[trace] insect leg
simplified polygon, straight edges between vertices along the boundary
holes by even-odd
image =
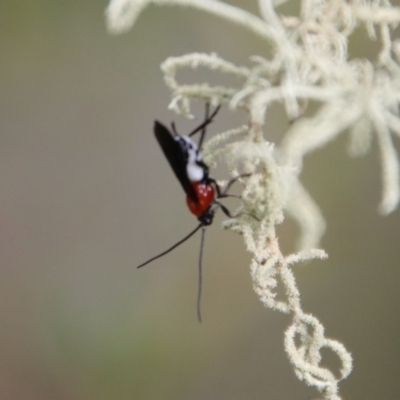
[[[179,136],[178,135],[176,128],[175,122],[171,122],[171,124],[172,132],[173,132],[175,136]]]
[[[221,107],[221,105],[217,106],[213,113],[201,124],[186,136],[193,136],[193,135],[201,130],[211,123],[213,119],[216,115]],[[199,148],[201,147],[199,144]]]
[[[232,195],[227,193],[233,184],[240,178],[247,177],[251,176],[251,174],[241,174],[229,180],[224,189],[222,190],[215,179],[211,178],[207,178],[209,182],[214,184],[217,192],[217,198],[221,198],[232,197],[240,198],[240,196],[234,195]]]
[[[223,212],[226,216],[230,218],[234,218],[238,216],[239,215],[232,215],[228,208],[221,203],[216,200],[215,199],[213,203],[220,207]]]
[[[245,212],[241,212],[237,214],[233,215],[231,213],[228,208],[221,203],[215,200],[214,199],[214,204],[215,204],[219,207],[220,207],[224,214],[229,218],[235,218],[239,217],[243,215],[247,215],[253,218],[259,222],[260,221],[257,217],[252,214]]]
[[[246,177],[250,177],[252,175],[249,173],[245,174],[242,174],[235,177],[229,180],[223,191],[221,192],[219,197],[226,197],[230,195],[227,193],[231,187],[238,179]]]
[[[202,145],[202,143],[204,139],[206,132],[206,124],[202,129],[201,131],[200,138],[198,142],[198,148],[201,149]],[[209,113],[210,107],[209,103],[207,102],[205,106],[205,114],[204,121],[207,121],[209,117]]]

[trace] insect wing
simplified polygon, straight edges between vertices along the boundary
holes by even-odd
[[[163,125],[155,120],[154,131],[157,140],[163,152],[175,174],[182,186],[185,192],[190,198],[196,202],[198,201],[197,195],[187,175],[186,167],[188,158],[186,153],[177,140],[175,140],[169,130]]]

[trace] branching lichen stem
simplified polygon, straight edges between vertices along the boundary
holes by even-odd
[[[172,98],[169,109],[191,118],[192,101],[201,100],[216,106],[224,104],[235,110],[243,110],[248,113],[248,124],[214,135],[204,146],[204,160],[211,168],[223,160],[233,176],[248,175],[242,182],[241,203],[234,218],[224,221],[223,227],[242,235],[244,243],[252,258],[250,269],[254,289],[264,306],[291,315],[291,323],[284,335],[285,350],[298,378],[319,390],[325,400],[339,400],[338,383],[352,371],[352,357],[341,343],[325,337],[324,327],[318,319],[303,310],[298,289],[292,268],[303,261],[328,258],[323,250],[317,249],[326,225],[318,206],[300,180],[304,158],[311,152],[325,146],[344,132],[350,132],[349,155],[362,156],[371,148],[372,136],[376,135],[381,157],[383,189],[379,209],[382,214],[388,214],[395,210],[400,200],[400,170],[398,156],[391,135],[400,136],[400,40],[394,40],[394,29],[400,22],[400,9],[391,5],[389,0],[301,0],[299,15],[282,15],[277,8],[289,0],[258,0],[260,17],[218,0],[111,0],[106,11],[107,25],[111,32],[118,33],[128,30],[148,5],[182,6],[201,10],[247,29],[265,41],[269,58],[251,56],[249,66],[238,66],[215,54],[194,53],[166,59],[161,67]],[[300,227],[299,250],[293,254],[285,255],[281,252],[275,227],[283,221],[286,214],[292,216]],[[379,49],[376,59],[349,59],[348,43],[356,28],[364,26],[367,38],[377,42]],[[212,85],[206,82],[192,84],[182,83],[176,76],[184,69],[195,70],[199,68],[237,78],[232,86]],[[268,111],[273,104],[282,105],[290,125],[277,147],[269,139]],[[340,373],[337,377],[329,370],[321,366],[323,348],[329,348],[340,360]]]

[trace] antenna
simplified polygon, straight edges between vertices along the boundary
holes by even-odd
[[[159,254],[151,258],[145,262],[136,267],[140,268],[163,256],[167,254],[183,243],[196,233],[202,226],[203,228],[203,224],[199,224],[197,227],[182,239],[173,245],[173,246]]]
[[[202,260],[203,256],[204,240],[205,236],[206,226],[202,225],[201,241],[200,248],[199,260],[198,269],[198,286],[197,307],[197,314],[198,320],[200,323],[202,322],[201,311],[202,286]]]

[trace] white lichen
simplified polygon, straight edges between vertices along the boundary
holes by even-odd
[[[106,12],[107,24],[110,32],[119,33],[130,29],[140,14],[149,4],[192,7],[225,19],[251,31],[266,41],[273,55],[268,59],[257,56],[251,56],[249,66],[237,66],[215,54],[192,53],[179,57],[170,57],[161,66],[166,84],[172,92],[171,110],[190,117],[192,101],[200,99],[213,105],[225,104],[233,110],[241,109],[249,114],[249,125],[218,134],[208,141],[204,147],[204,158],[211,167],[221,160],[226,162],[233,176],[251,172],[250,177],[243,180],[244,188],[240,207],[241,217],[224,221],[224,227],[242,234],[247,250],[252,254],[251,273],[255,290],[265,306],[292,315],[292,322],[285,334],[285,349],[299,379],[318,389],[325,399],[338,400],[338,382],[347,377],[352,370],[352,358],[341,343],[325,338],[323,325],[313,316],[302,311],[299,294],[291,266],[307,260],[328,257],[323,250],[315,250],[325,229],[325,223],[319,208],[299,179],[304,157],[309,153],[326,145],[343,133],[349,132],[349,154],[355,156],[362,155],[369,151],[374,134],[380,150],[383,188],[379,211],[385,215],[391,213],[398,205],[400,197],[398,157],[392,142],[392,133],[400,137],[400,41],[392,39],[393,31],[400,21],[400,9],[391,5],[389,0],[301,0],[299,16],[279,15],[276,7],[291,0],[258,0],[260,17],[221,1],[213,0],[111,0]],[[236,77],[237,85],[231,87],[211,85],[207,83],[185,84],[177,81],[177,73],[184,69],[196,69],[200,67]],[[277,102],[283,105],[288,121],[293,122],[277,148],[263,136],[269,107]],[[300,226],[299,252],[285,257],[281,252],[276,234],[276,225],[281,223],[288,213]],[[348,48],[349,38],[360,26],[368,37],[379,44],[379,52],[375,60],[349,59]],[[339,378],[321,365],[321,348],[329,348],[340,358],[341,365]],[[277,289],[280,284],[284,288],[285,300],[277,300]],[[307,112],[310,101],[313,105],[313,112]],[[258,222],[248,214],[257,215]]]

